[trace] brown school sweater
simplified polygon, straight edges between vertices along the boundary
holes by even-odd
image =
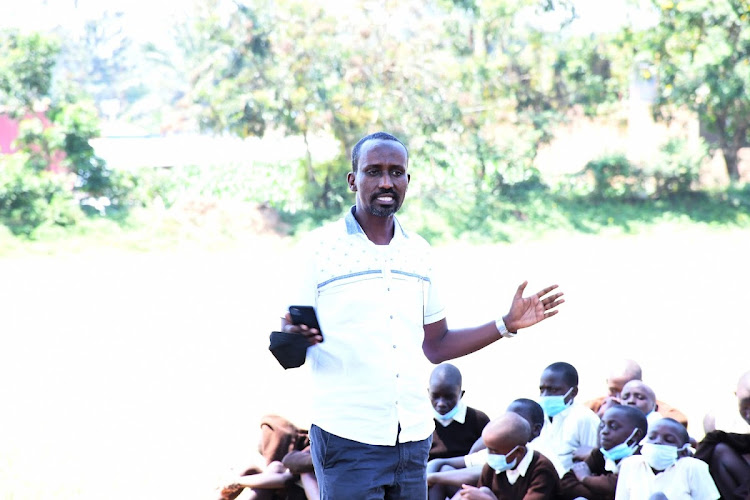
[[[583,497],[589,500],[613,500],[615,497],[615,493],[617,481],[617,474],[610,471],[605,470],[605,459],[600,450],[595,448],[585,462],[594,475],[580,482],[576,477],[573,471],[568,471],[561,479],[560,499],[565,500],[571,500],[579,497]]]
[[[544,500],[556,498],[559,490],[559,476],[553,464],[543,455],[534,450],[532,460],[525,475],[518,478],[515,484],[511,485],[508,480],[506,473],[497,474],[487,463],[482,470],[477,487],[489,487],[499,500]]]
[[[440,458],[448,458],[467,455],[473,444],[481,437],[482,431],[489,421],[489,417],[485,413],[467,406],[466,418],[464,424],[454,421],[446,427],[435,421],[435,429],[431,448],[429,454],[429,459]]]

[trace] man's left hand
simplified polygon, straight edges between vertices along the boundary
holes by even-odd
[[[535,294],[528,297],[523,297],[523,292],[529,281],[524,281],[518,288],[514,297],[508,314],[503,317],[503,321],[509,331],[515,332],[522,328],[527,328],[548,318],[558,313],[556,307],[565,302],[562,292],[555,293],[547,296],[549,293],[558,288],[558,285],[548,286]]]

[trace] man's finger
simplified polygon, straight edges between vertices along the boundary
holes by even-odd
[[[546,305],[547,304],[556,301],[556,300],[564,295],[562,292],[560,292],[546,298],[542,300],[542,303]]]
[[[556,284],[547,287],[537,293],[537,297],[541,298],[542,297],[559,286]]]
[[[559,299],[554,302],[550,303],[544,303],[544,308],[545,310],[549,310],[554,308],[565,302],[565,299]]]
[[[523,297],[523,292],[528,283],[528,281],[524,281],[523,283],[519,285],[515,294],[515,299],[519,299]]]

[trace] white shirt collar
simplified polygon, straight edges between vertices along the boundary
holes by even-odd
[[[467,406],[464,402],[463,399],[459,399],[457,404],[458,410],[456,414],[450,419],[441,419],[435,418],[435,420],[443,426],[446,427],[454,421],[464,425],[467,411]]]
[[[517,466],[516,468],[506,471],[505,472],[508,480],[511,485],[515,484],[519,477],[525,476],[528,469],[533,458],[533,450],[527,447],[526,449],[526,453],[524,457]]]
[[[619,472],[619,467],[618,463],[614,461],[609,459],[605,459],[605,467],[604,465],[605,470],[616,474]]]

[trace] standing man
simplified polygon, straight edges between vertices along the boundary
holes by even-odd
[[[526,282],[519,285],[507,314],[482,325],[463,329],[449,329],[434,280],[429,246],[421,237],[405,230],[394,216],[404,201],[410,179],[407,148],[395,136],[380,132],[363,137],[352,150],[352,170],[347,177],[350,190],[355,193],[356,203],[342,220],[312,231],[299,246],[306,253],[300,275],[300,289],[289,305],[315,305],[322,332],[303,325],[292,325],[288,312],[282,322],[282,330],[304,334],[313,346],[307,351],[312,370],[312,425],[310,431],[313,459],[322,499],[427,499],[426,466],[434,426],[430,402],[424,389],[425,376],[417,361],[423,356],[435,364],[472,353],[504,337],[508,337],[557,313],[556,307],[565,301],[560,293],[549,294],[557,285],[550,286],[529,297],[522,297]]]

